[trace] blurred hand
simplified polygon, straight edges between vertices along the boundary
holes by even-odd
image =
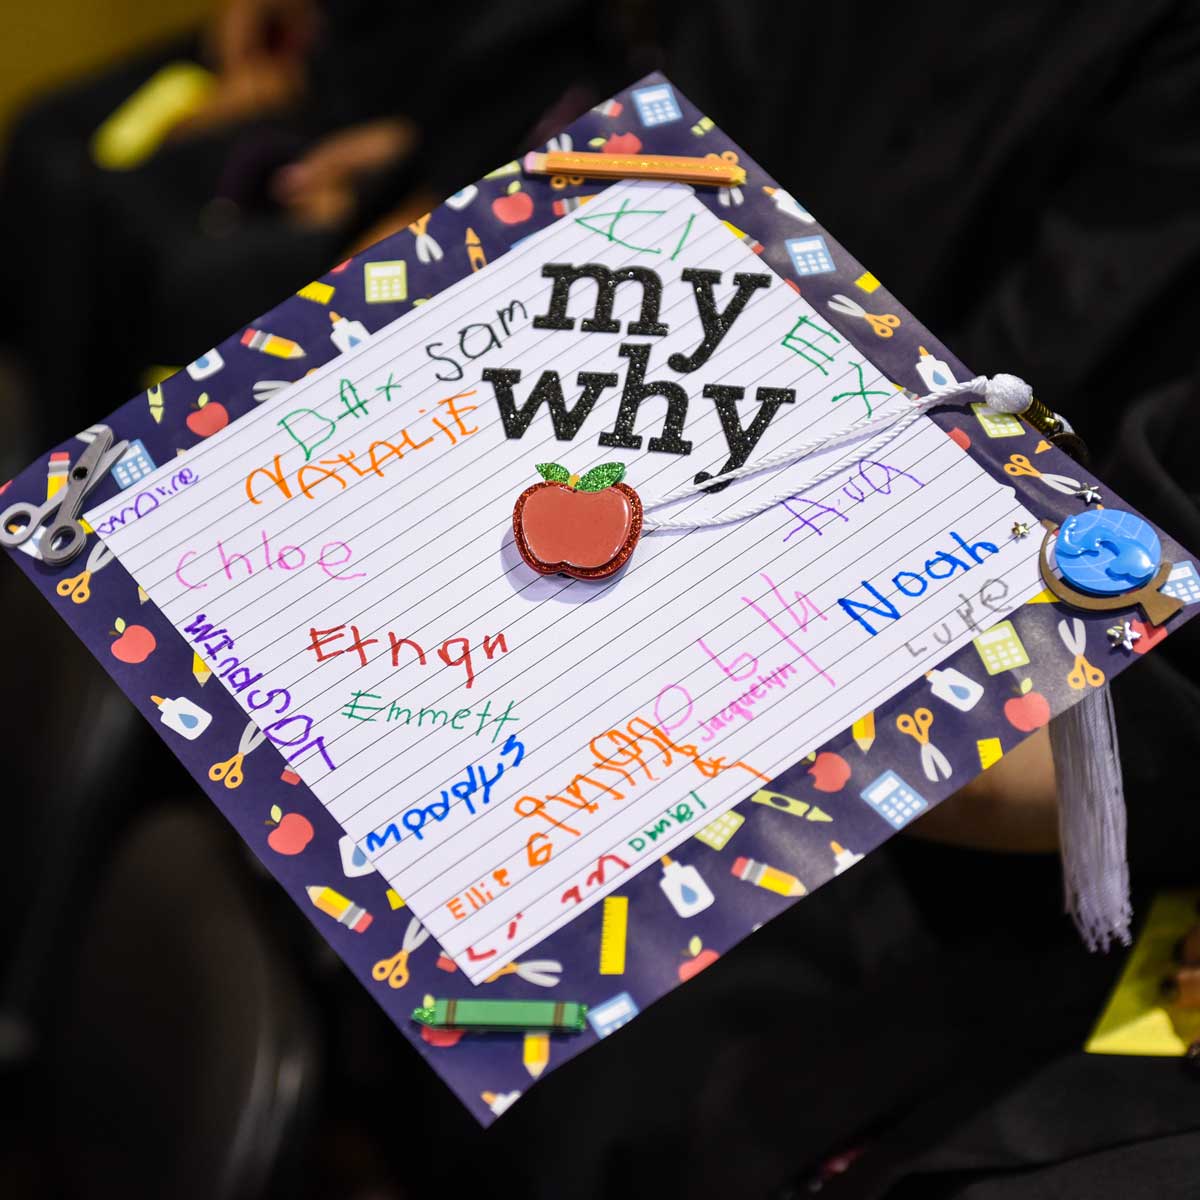
[[[176,125],[172,131],[172,137],[192,135],[283,111],[298,102],[305,89],[307,59],[318,32],[319,13],[315,0],[222,0],[206,38],[208,49],[206,57],[216,73],[216,84],[205,104]]]
[[[315,40],[319,21],[319,13],[315,0],[221,0],[209,37],[214,64],[220,73],[238,74],[251,67],[261,67],[265,60],[287,60],[296,65],[306,58]]]
[[[321,140],[297,161],[280,170],[272,181],[274,198],[301,224],[320,228],[331,228],[351,216],[356,201],[358,184],[368,176],[407,157],[416,145],[418,134],[415,124],[402,117],[380,119],[344,129]]]

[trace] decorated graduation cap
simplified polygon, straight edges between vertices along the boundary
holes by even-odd
[[[1059,448],[1080,452],[1067,426],[1012,376],[974,377],[802,204],[659,75],[584,114],[531,161],[506,163],[403,231],[330,271],[158,386],[103,418],[106,444],[128,443],[120,460],[87,487],[84,569],[46,553],[41,517],[10,533],[12,558],[89,647],[405,1035],[484,1123],[573,1055],[607,1037],[779,912],[828,883],[1049,722],[1063,800],[1067,901],[1092,945],[1125,936],[1128,920],[1120,781],[1106,682],[1191,613],[1200,589],[1192,557]],[[96,434],[90,429],[32,464],[9,485],[9,500],[40,509]],[[229,414],[224,428],[186,420],[202,391]],[[707,164],[685,177],[663,155]]]

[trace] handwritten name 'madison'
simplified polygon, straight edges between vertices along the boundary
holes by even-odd
[[[619,285],[635,283],[641,287],[640,317],[628,324],[626,333],[634,337],[666,337],[671,330],[660,318],[663,285],[659,274],[648,268],[631,266],[613,270],[603,265],[549,263],[542,267],[542,275],[554,281],[547,312],[533,318],[532,327],[550,331],[574,331],[577,319],[567,315],[573,286],[586,279],[596,285],[594,310],[577,325],[581,333],[621,334],[622,325],[612,314]],[[557,370],[544,370],[523,402],[518,402],[515,389],[522,381],[522,371],[514,368],[485,368],[481,377],[493,387],[507,438],[521,438],[542,406],[548,409],[556,438],[565,442],[574,439],[603,393],[619,384],[616,372],[579,372],[575,379],[582,394],[568,407]],[[661,433],[645,442],[648,451],[689,455],[694,444],[683,436],[690,401],[683,385],[671,379],[646,380],[651,344],[624,342],[617,353],[629,362],[614,427],[599,434],[598,443],[607,448],[641,450],[644,437],[634,432],[641,403],[651,397],[663,397],[668,407]],[[687,268],[682,271],[682,281],[690,286],[702,327],[702,340],[690,354],[672,353],[666,367],[679,374],[691,373],[709,361],[757,291],[772,286],[770,273],[738,273],[733,276],[734,294],[721,309],[715,296],[723,274],[711,269]],[[756,388],[757,412],[749,427],[743,427],[736,407],[746,389],[732,384],[708,384],[701,393],[714,404],[730,452],[718,475],[744,464],[783,405],[795,402],[795,389],[764,387]],[[700,471],[695,482],[704,482],[713,476]]]
[[[276,746],[283,748],[284,756],[290,763],[309,750],[316,750],[332,772],[336,767],[321,735],[310,736],[315,723],[311,716],[293,710],[293,697],[286,687],[271,687],[264,690],[257,687],[264,677],[263,672],[253,672],[249,664],[232,654],[217,661],[216,671],[235,695],[246,692],[246,706],[253,711],[265,709],[277,715],[277,719],[266,725],[261,725],[262,731]],[[183,629],[193,642],[203,647],[208,658],[217,660],[217,655],[235,648],[234,639],[224,627],[215,627],[201,611]],[[286,729],[290,737],[281,736]]]

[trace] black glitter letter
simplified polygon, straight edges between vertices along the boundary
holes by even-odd
[[[681,437],[687,414],[688,399],[683,387],[672,381],[644,382],[650,350],[649,345],[623,344],[618,352],[630,360],[618,413],[613,429],[599,435],[599,444],[612,448],[641,449],[642,437],[634,433],[634,427],[641,402],[651,396],[664,396],[668,405],[666,418],[661,435],[650,439],[646,447],[651,451],[686,455],[691,452],[692,443]]]
[[[583,388],[583,394],[573,407],[566,406],[558,373],[552,369],[543,372],[527,401],[520,406],[515,401],[513,385],[521,381],[521,370],[486,368],[481,372],[483,380],[492,384],[507,438],[521,438],[544,402],[549,409],[555,435],[560,440],[572,440],[595,405],[602,391],[617,384],[617,374],[582,372],[577,375],[577,384]]]
[[[756,390],[756,399],[760,407],[748,429],[743,429],[735,403],[744,395],[744,389],[736,386],[705,385],[702,395],[713,400],[729,447],[729,457],[718,473],[723,474],[745,464],[781,406],[795,401],[795,390],[760,387]],[[694,478],[695,483],[700,484],[714,477],[709,472],[701,471]],[[729,482],[715,484],[705,492],[718,492],[729,486]]]
[[[580,332],[620,333],[621,323],[613,318],[613,310],[618,284],[630,282],[640,283],[642,290],[641,318],[629,324],[628,333],[637,336],[666,336],[670,329],[658,320],[662,294],[662,282],[654,271],[641,267],[624,267],[614,272],[602,265],[590,264],[579,266],[549,263],[542,267],[542,276],[553,279],[554,284],[547,313],[533,318],[533,328],[552,330],[573,330],[575,325],[574,319],[566,315],[572,286],[581,279],[593,279],[598,287],[593,315],[581,321]]]
[[[721,273],[713,270],[686,267],[680,275],[684,281],[692,284],[695,298],[704,333],[703,341],[691,355],[671,354],[667,364],[672,370],[682,373],[693,371],[708,361],[745,307],[754,291],[771,285],[770,275],[737,274],[732,278],[737,290],[723,312],[718,310],[714,295],[714,287],[721,282]]]

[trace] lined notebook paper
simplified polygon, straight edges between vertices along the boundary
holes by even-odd
[[[834,452],[844,471],[814,489],[805,486],[831,459],[820,455],[654,512],[698,523],[695,529],[645,534],[625,570],[600,583],[534,575],[515,552],[512,504],[548,461],[579,475],[606,461],[626,464],[625,480],[648,502],[734,461],[751,442],[750,462],[905,402],[898,389],[684,186],[623,182],[381,330],[331,326],[341,355],[86,517],[116,555],[473,982],[492,974],[645,867],[661,868],[678,844],[1040,591],[1037,538],[1012,538],[1012,524],[1035,518],[934,424],[921,418],[867,459],[848,446]],[[607,322],[596,281],[571,283],[564,310],[552,303],[563,268],[590,266],[615,273]],[[702,882],[665,891],[682,916],[706,906]],[[704,524],[773,495],[783,497],[761,514],[731,525]],[[726,330],[704,304],[728,315],[744,300]],[[645,271],[662,285],[648,301]]]

